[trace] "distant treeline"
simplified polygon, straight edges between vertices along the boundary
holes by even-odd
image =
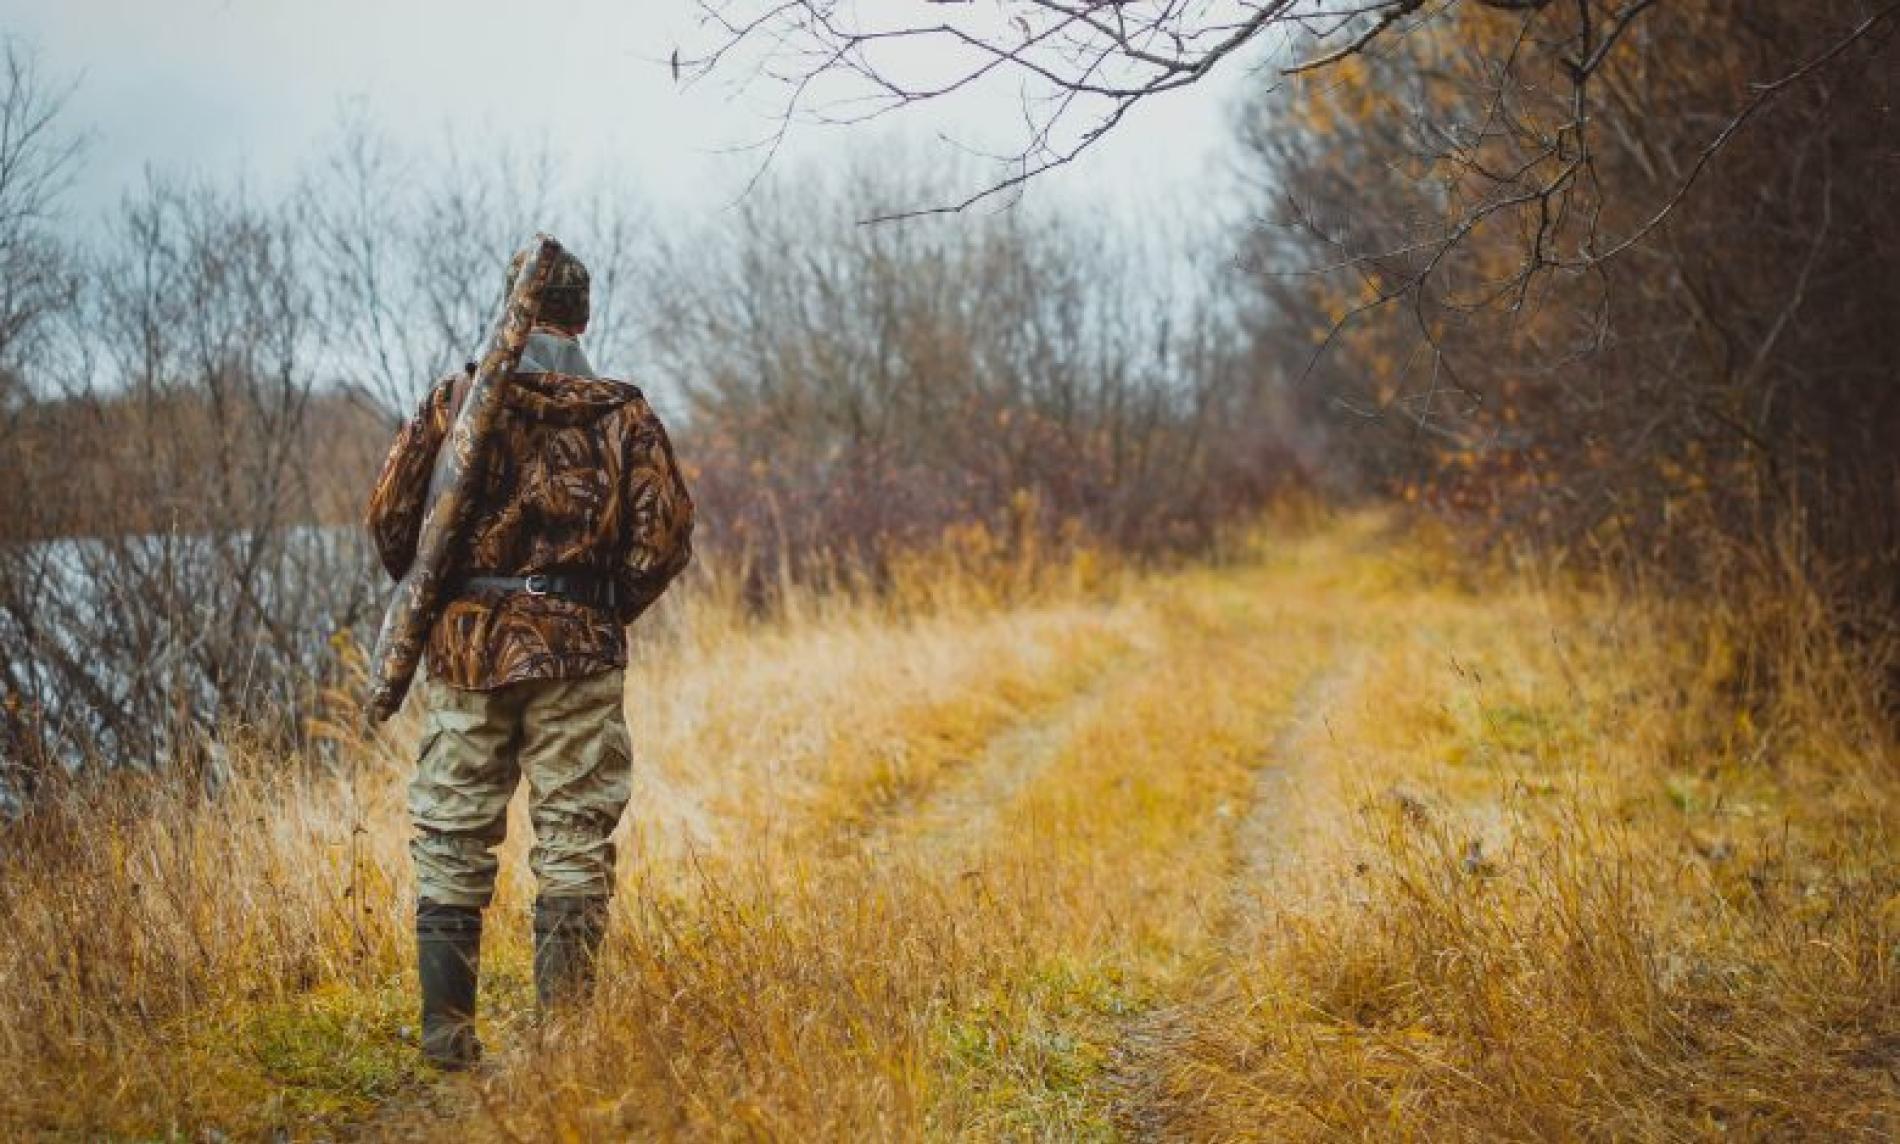
[[[245,449],[219,448],[222,441],[261,441],[276,431],[265,412],[245,404],[233,410],[196,393],[136,394],[114,391],[9,402],[5,432],[9,470],[20,493],[0,504],[0,542],[11,543],[180,531],[199,535],[221,529],[236,492],[268,483],[269,474],[256,468],[257,455]],[[359,396],[333,391],[301,395],[290,447],[303,456],[326,458],[323,465],[296,464],[286,496],[286,523],[335,526],[355,523],[363,506],[362,471],[376,463],[390,428],[390,419]],[[0,375],[0,390],[11,380]]]

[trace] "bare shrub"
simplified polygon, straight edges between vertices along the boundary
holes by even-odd
[[[1258,505],[1294,472],[1267,378],[1249,373],[1199,266],[1178,250],[1125,244],[1102,227],[1026,209],[990,217],[860,227],[863,214],[914,191],[904,181],[860,169],[842,177],[800,177],[747,201],[731,234],[680,246],[654,306],[653,337],[664,373],[686,380],[691,413],[688,458],[715,545],[728,545],[755,568],[804,574],[838,561],[874,572],[896,547],[939,544],[953,529],[976,527],[997,550],[1082,537],[1148,553],[1207,546],[1223,523]]]
[[[367,618],[374,601],[363,541],[322,512],[335,487],[317,475],[322,465],[372,460],[346,436],[318,447],[313,359],[320,334],[301,275],[302,242],[286,216],[204,190],[154,185],[124,208],[113,244],[90,266],[67,332],[68,353],[39,360],[38,383],[60,389],[32,410],[37,463],[21,465],[22,501],[31,511],[12,538],[0,594],[9,694],[37,758],[95,756],[121,764],[153,765],[198,754],[212,729],[233,723],[294,734],[310,693],[334,680],[332,638]]]

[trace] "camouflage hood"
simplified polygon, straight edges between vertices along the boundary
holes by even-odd
[[[582,426],[597,422],[642,395],[633,385],[608,379],[576,376],[561,373],[519,373],[512,379],[504,391],[504,407],[510,412],[544,424],[560,426]]]
[[[633,385],[598,377],[578,340],[537,329],[528,338],[518,370],[504,391],[504,408],[540,423],[561,426],[580,426],[594,423],[641,395]]]

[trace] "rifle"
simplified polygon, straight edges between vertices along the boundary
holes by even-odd
[[[373,675],[369,711],[372,723],[384,722],[399,709],[417,670],[427,638],[442,606],[445,578],[470,525],[474,504],[472,481],[479,472],[503,403],[504,389],[516,371],[540,307],[542,288],[562,247],[552,236],[537,233],[479,357],[432,467],[414,559],[399,582],[387,607],[372,656]]]

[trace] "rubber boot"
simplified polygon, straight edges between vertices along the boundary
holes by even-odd
[[[429,1063],[442,1070],[464,1070],[479,1061],[482,1052],[474,1024],[478,982],[482,914],[478,908],[451,906],[425,901],[418,903],[417,920],[418,973],[422,997],[422,1052]]]
[[[534,972],[538,1006],[544,1014],[585,999],[591,993],[595,980],[597,954],[606,929],[607,899],[603,897],[543,897],[536,902],[534,920]]]

